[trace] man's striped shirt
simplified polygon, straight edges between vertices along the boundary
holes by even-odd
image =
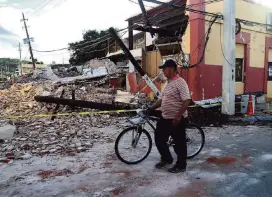
[[[162,106],[161,104],[162,115],[164,119],[175,119],[178,113],[181,108],[183,102],[191,98],[188,86],[185,80],[178,75],[175,76],[175,77],[168,81],[168,83],[165,88],[162,94]],[[188,112],[187,111],[183,114],[184,118],[188,116]]]

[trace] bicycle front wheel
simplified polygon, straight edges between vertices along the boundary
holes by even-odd
[[[150,154],[152,147],[152,140],[150,135],[146,130],[139,127],[130,127],[121,132],[117,138],[115,144],[115,152],[118,158],[123,162],[127,164],[137,164],[143,161]]]
[[[205,135],[203,130],[198,125],[192,124],[188,124],[186,128],[186,134],[187,152],[187,158],[190,159],[194,157],[200,153],[204,146],[205,140]]]

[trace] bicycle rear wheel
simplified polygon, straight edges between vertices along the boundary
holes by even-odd
[[[115,142],[115,152],[118,158],[123,162],[127,164],[137,164],[143,161],[150,154],[152,147],[152,140],[150,135],[146,130],[139,127],[130,127],[121,132],[117,138]]]
[[[200,153],[204,146],[205,142],[205,135],[203,130],[198,125],[192,124],[188,124],[186,128],[186,134],[187,152],[187,159],[190,159],[194,157]]]

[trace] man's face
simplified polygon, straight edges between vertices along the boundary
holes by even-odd
[[[165,77],[169,79],[173,76],[174,70],[174,68],[170,67],[165,67],[164,69],[163,67],[163,72]]]

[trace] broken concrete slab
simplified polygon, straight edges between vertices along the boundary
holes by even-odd
[[[11,139],[12,139],[16,130],[16,127],[12,125],[8,124],[3,124],[5,125],[0,125],[0,139],[4,140]]]

